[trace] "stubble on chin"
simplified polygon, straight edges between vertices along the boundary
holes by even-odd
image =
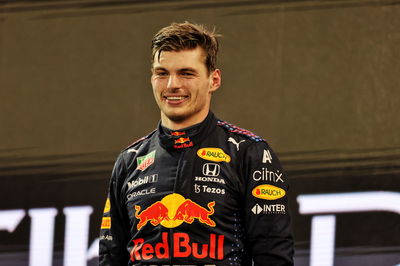
[[[181,122],[187,119],[190,115],[188,114],[171,113],[168,113],[164,112],[164,116],[170,120],[170,121],[177,122]]]

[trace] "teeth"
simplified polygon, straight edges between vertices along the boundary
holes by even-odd
[[[173,97],[167,97],[168,100],[180,100],[186,98],[182,96],[175,96]]]

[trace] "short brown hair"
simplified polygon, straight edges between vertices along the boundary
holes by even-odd
[[[195,49],[198,45],[204,50],[206,57],[204,62],[209,73],[216,69],[216,65],[218,48],[218,43],[217,39],[220,35],[215,33],[215,28],[212,32],[207,30],[203,25],[193,24],[187,21],[183,23],[173,23],[169,26],[163,28],[153,37],[151,46],[152,50],[152,64],[154,61],[154,57],[158,51],[160,56],[161,51],[179,51],[189,49]]]

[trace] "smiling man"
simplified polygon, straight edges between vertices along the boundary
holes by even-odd
[[[220,69],[215,69],[217,46],[216,40],[210,37],[208,44],[209,47],[204,48],[198,45],[186,48],[178,51],[179,47],[172,48],[169,43],[157,43],[157,39],[153,43],[153,62],[151,83],[156,101],[161,111],[161,123],[168,128],[173,129],[181,129],[202,122],[209,113],[211,98],[212,93],[220,87],[221,81]],[[207,55],[205,49],[212,50],[211,55]],[[207,65],[206,61],[213,61]],[[213,58],[207,59],[212,56]]]
[[[293,246],[288,205],[288,181],[275,154],[263,139],[250,132],[218,119],[210,110],[211,96],[221,86],[221,71],[215,67],[218,48],[217,35],[201,26],[186,22],[173,24],[160,30],[152,39],[152,71],[151,82],[155,99],[161,111],[161,120],[156,130],[132,144],[121,152],[114,166],[100,232],[100,265],[222,265],[226,266],[293,265]]]

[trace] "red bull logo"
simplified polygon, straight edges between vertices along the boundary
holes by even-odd
[[[172,134],[170,135],[175,136],[181,136],[187,134],[185,132],[175,131],[170,133]]]
[[[135,216],[139,221],[136,228],[139,230],[148,223],[148,222],[154,226],[161,225],[168,228],[173,228],[178,226],[185,222],[191,224],[196,220],[209,226],[213,227],[217,224],[209,217],[214,214],[215,201],[209,202],[206,209],[203,207],[189,199],[186,199],[179,194],[174,193],[164,197],[161,201],[158,201],[141,212],[140,213],[141,207],[135,204]]]
[[[175,143],[174,148],[177,149],[192,147],[193,146],[193,142],[192,141],[191,142],[189,137],[183,138],[185,137],[181,137],[177,139],[173,142]]]
[[[182,144],[186,142],[189,142],[190,140],[190,138],[186,137],[188,138],[180,137],[179,139],[175,140],[175,144]]]
[[[224,258],[224,235],[209,234],[209,239],[207,243],[199,243],[192,241],[189,234],[185,233],[172,233],[172,249],[170,249],[169,236],[168,232],[163,232],[161,242],[153,244],[149,243],[145,243],[145,239],[141,238],[132,240],[134,245],[130,253],[130,257],[131,261],[146,260],[153,259],[154,257],[158,259],[169,259],[171,256],[175,258],[181,258],[194,257],[198,259],[211,258],[221,260]]]

